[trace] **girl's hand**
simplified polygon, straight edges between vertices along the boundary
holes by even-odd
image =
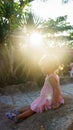
[[[59,108],[60,104],[59,106],[59,103],[55,103],[54,105],[53,103],[53,108],[54,110]]]

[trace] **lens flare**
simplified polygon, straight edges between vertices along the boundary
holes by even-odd
[[[43,42],[43,38],[41,34],[36,32],[35,32],[31,34],[29,40],[30,40],[30,44],[35,47],[37,47],[41,46]]]

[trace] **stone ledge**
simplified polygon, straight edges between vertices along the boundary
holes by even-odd
[[[61,78],[60,76],[60,80],[61,84],[68,84],[73,83],[73,77],[66,76],[62,76]]]
[[[15,124],[11,121],[7,119],[5,119],[4,115],[6,111],[10,110],[8,109],[13,109],[8,107],[9,106],[4,106],[4,103],[3,106],[1,104],[0,115],[1,118],[0,123],[0,129],[3,130],[73,130],[73,126],[71,129],[69,129],[72,124],[73,120],[73,97],[71,96],[66,96],[64,97],[65,101],[65,104],[58,109],[56,110],[49,110],[45,112],[39,114],[37,113],[18,124]]]

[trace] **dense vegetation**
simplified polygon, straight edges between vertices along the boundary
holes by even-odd
[[[37,62],[34,60],[37,56],[40,50],[36,51],[36,53],[35,55],[35,50],[32,50],[29,45],[29,38],[28,38],[32,32],[36,31],[42,34],[42,36],[44,40],[45,46],[49,53],[50,47],[52,46],[54,47],[50,50],[57,48],[59,49],[56,51],[53,52],[55,53],[61,55],[61,58],[67,68],[67,67],[72,60],[72,54],[69,53],[64,51],[64,56],[60,54],[63,53],[63,52],[59,51],[61,52],[57,51],[60,50],[68,48],[73,48],[73,26],[68,23],[67,20],[67,16],[61,16],[55,19],[50,19],[50,18],[46,21],[41,20],[43,19],[36,18],[36,17],[31,11],[31,1],[25,0],[20,0],[17,2],[16,2],[13,0],[0,0],[0,81],[2,84],[5,83],[15,83],[24,82],[27,80],[34,80],[39,81],[40,77],[41,79],[42,74],[40,71],[40,69]],[[64,68],[64,72],[65,74],[65,70]],[[67,73],[67,69],[66,70]]]

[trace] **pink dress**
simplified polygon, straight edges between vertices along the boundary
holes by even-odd
[[[45,79],[45,81],[42,89],[39,97],[33,101],[30,107],[32,111],[39,113],[39,112],[43,112],[45,110],[51,109],[52,108],[53,98],[53,89],[49,81],[49,77],[54,76],[53,77],[57,80],[59,86],[59,90],[60,88],[59,77],[57,75],[53,74],[52,74],[49,76],[47,75]],[[61,89],[60,91],[59,100],[59,104],[64,104],[64,100],[61,93]]]

